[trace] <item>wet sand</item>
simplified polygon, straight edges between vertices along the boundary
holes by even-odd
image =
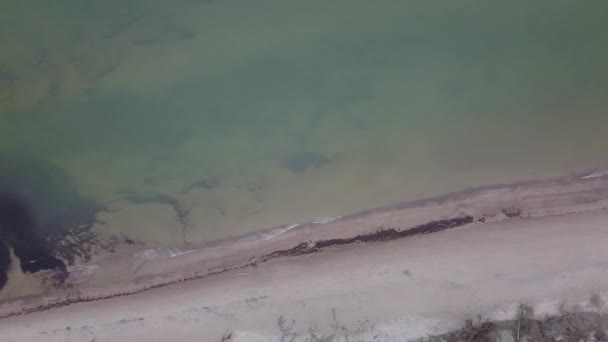
[[[592,178],[587,173],[559,179],[476,189],[435,198],[374,209],[325,222],[279,227],[272,230],[201,246],[187,246],[187,253],[171,257],[146,258],[140,254],[142,246],[131,246],[114,254],[96,256],[93,261],[97,267],[92,275],[73,277],[74,288],[50,291],[47,295],[4,300],[0,305],[2,340],[73,340],[94,341],[142,338],[149,340],[200,340],[201,333],[218,342],[227,333],[237,340],[280,340],[281,335],[297,333],[298,338],[310,338],[309,328],[321,335],[329,335],[339,324],[341,336],[372,333],[412,337],[457,328],[467,317],[505,315],[523,300],[540,305],[547,311],[557,310],[559,301],[583,300],[608,285],[605,242],[608,237],[608,176],[598,173]]]

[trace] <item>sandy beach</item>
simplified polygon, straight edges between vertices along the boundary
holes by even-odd
[[[535,325],[552,327],[546,315],[590,311],[604,318],[602,334],[546,335],[548,342],[608,341],[606,240],[608,216],[608,81],[608,14],[606,1],[419,1],[315,0],[300,2],[276,0],[78,1],[43,2],[4,0],[0,18],[0,227],[0,341],[251,341],[378,341],[455,342],[520,342],[518,318],[514,340],[472,339],[469,322],[514,320],[520,304],[533,306]]]
[[[93,274],[74,276],[74,288],[50,291],[45,295],[6,299],[0,305],[1,341],[117,341],[139,339],[150,341],[293,341],[334,341],[371,340],[402,341],[455,329],[467,319],[508,319],[521,303],[533,305],[538,315],[557,312],[567,306],[585,308],[593,294],[601,294],[608,287],[607,266],[608,179],[604,173],[598,172],[539,182],[481,188],[430,199],[384,207],[322,222],[280,227],[264,232],[202,246],[190,246],[165,255],[138,252],[135,246],[110,255],[99,255],[94,260],[96,267]]]

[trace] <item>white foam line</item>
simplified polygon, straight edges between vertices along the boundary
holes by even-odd
[[[68,270],[70,273],[82,276],[94,274],[95,270],[100,266],[96,265],[70,265],[72,266],[68,266]]]
[[[604,169],[593,173],[586,176],[581,177],[581,179],[587,179],[601,177],[608,176],[608,169]]]
[[[133,255],[147,259],[171,258],[197,251],[195,250],[182,251],[177,248],[159,248],[157,249],[151,249],[138,252]]]
[[[292,224],[285,227],[275,229],[267,233],[262,234],[262,238],[265,240],[268,240],[285,233],[291,230],[300,226],[302,225],[300,224]],[[327,216],[329,217],[323,217],[315,219],[308,223],[313,224],[323,224],[332,222],[339,218],[340,217],[333,217]]]
[[[271,239],[279,235],[287,232],[301,225],[299,224],[292,224],[290,225],[282,228],[278,228],[273,230],[268,233],[263,234],[263,239],[266,240]]]
[[[310,223],[315,224],[324,224],[332,222],[339,218],[340,217],[334,217],[329,216],[325,217],[318,218],[310,222]]]

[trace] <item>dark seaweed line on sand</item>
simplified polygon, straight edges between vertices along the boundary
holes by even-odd
[[[380,228],[374,233],[364,234],[349,238],[320,240],[315,242],[303,242],[292,248],[273,252],[260,257],[253,257],[242,264],[219,267],[211,269],[203,274],[198,272],[178,280],[172,280],[152,285],[138,290],[93,297],[74,297],[70,296],[60,299],[53,303],[42,304],[31,308],[25,308],[21,311],[0,315],[0,319],[20,315],[57,308],[77,303],[90,302],[136,294],[177,283],[204,278],[231,271],[253,267],[277,258],[298,256],[321,252],[324,248],[337,247],[361,243],[369,243],[391,241],[416,235],[433,233],[470,224],[476,220],[471,216],[464,216],[455,218],[433,221],[408,229]]]
[[[389,241],[416,235],[433,233],[469,224],[474,222],[473,216],[464,216],[455,218],[428,222],[409,229],[381,228],[372,233],[364,234],[349,238],[320,240],[315,242],[304,242],[290,249],[277,251],[266,255],[260,258],[260,262],[265,262],[274,258],[290,256],[296,256],[318,252],[325,248],[342,246],[360,243],[367,243]]]

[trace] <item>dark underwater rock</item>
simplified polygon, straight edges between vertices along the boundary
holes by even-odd
[[[285,168],[293,172],[299,173],[307,171],[310,168],[315,168],[324,166],[330,162],[330,158],[320,153],[304,151],[294,152],[289,154],[280,161],[280,165]]]
[[[68,277],[66,263],[70,263],[87,252],[87,244],[95,244],[96,235],[89,231],[95,221],[95,216],[103,208],[93,200],[82,196],[66,171],[46,160],[18,155],[1,155],[0,160],[0,289],[6,281],[6,273],[10,265],[9,247],[13,249],[15,256],[19,259],[21,268],[25,272],[33,273],[45,270],[56,270],[60,278]]]
[[[94,216],[103,208],[96,201],[85,197],[80,193],[77,186],[66,171],[49,161],[33,157],[23,156],[6,155],[0,157],[0,192],[14,194],[23,200],[31,212],[36,224],[36,229],[44,238],[48,237],[66,234],[70,226],[81,225],[94,222]]]
[[[7,273],[11,263],[9,249],[11,246],[15,255],[19,259],[21,270],[27,273],[33,273],[45,270],[55,270],[59,274],[67,275],[67,268],[64,262],[53,255],[49,247],[37,228],[34,218],[25,201],[17,195],[10,193],[0,193],[0,285],[3,287],[7,280]]]
[[[5,242],[0,239],[0,291],[4,287],[8,280],[7,272],[10,266],[10,251],[8,246]]]

